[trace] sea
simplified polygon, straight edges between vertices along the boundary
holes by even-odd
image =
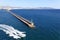
[[[0,40],[60,40],[60,9],[13,9],[13,10],[10,10],[12,12],[20,16],[22,16],[24,18],[30,21],[32,20],[35,26],[35,28],[31,28],[16,18],[16,17],[10,14],[8,11],[2,9],[0,10]],[[18,38],[17,34],[21,31],[21,32],[25,32],[25,34],[26,36],[25,37]],[[10,35],[14,32],[14,33],[18,31],[14,31],[14,30],[17,30],[20,31],[17,33],[16,36],[13,37],[13,36]],[[6,27],[6,25],[9,27]],[[13,27],[13,28],[10,28],[10,27]],[[17,36],[17,39],[16,39],[16,36]],[[5,30],[6,28],[7,30]],[[11,33],[11,32],[13,32]],[[4,25],[5,25],[5,26]],[[2,29],[3,29],[3,30]],[[14,30],[13,30],[14,29]],[[12,30],[13,30],[13,31]],[[21,34],[20,34],[21,35]]]

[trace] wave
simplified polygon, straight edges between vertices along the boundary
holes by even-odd
[[[17,39],[23,37],[27,36],[26,35],[25,32],[22,32],[16,29],[15,29],[11,26],[3,24],[0,24],[0,30],[4,31],[6,34],[9,34],[9,36],[14,38]]]

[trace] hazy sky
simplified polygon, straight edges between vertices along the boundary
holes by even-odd
[[[49,7],[56,8],[60,8],[60,0],[0,0],[0,6],[13,6],[26,7]]]

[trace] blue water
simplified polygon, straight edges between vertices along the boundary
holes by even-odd
[[[21,39],[17,39],[20,40],[60,40],[60,10],[58,9],[51,9],[47,10],[43,9],[45,10],[33,9],[35,10],[31,9],[22,9],[18,10],[11,10],[12,12],[17,14],[29,20],[31,20],[32,19],[35,25],[35,28],[33,29],[30,28],[22,22],[12,15],[10,14],[5,10],[0,10],[0,24],[5,24],[13,26],[14,28],[20,30],[21,31],[25,31],[26,33],[26,37]],[[17,40],[15,39],[11,37],[10,37],[2,31],[0,29],[0,40]]]

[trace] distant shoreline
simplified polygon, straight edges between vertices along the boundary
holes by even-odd
[[[47,10],[56,9],[54,8],[16,8],[12,7],[14,8],[8,7],[3,7],[5,8],[0,8],[1,9],[13,10],[25,9],[29,10],[27,9],[35,10],[33,9],[43,10]]]
[[[46,7],[17,7],[5,6],[0,6],[0,9],[7,9],[11,10],[16,9],[54,9],[56,8]]]

